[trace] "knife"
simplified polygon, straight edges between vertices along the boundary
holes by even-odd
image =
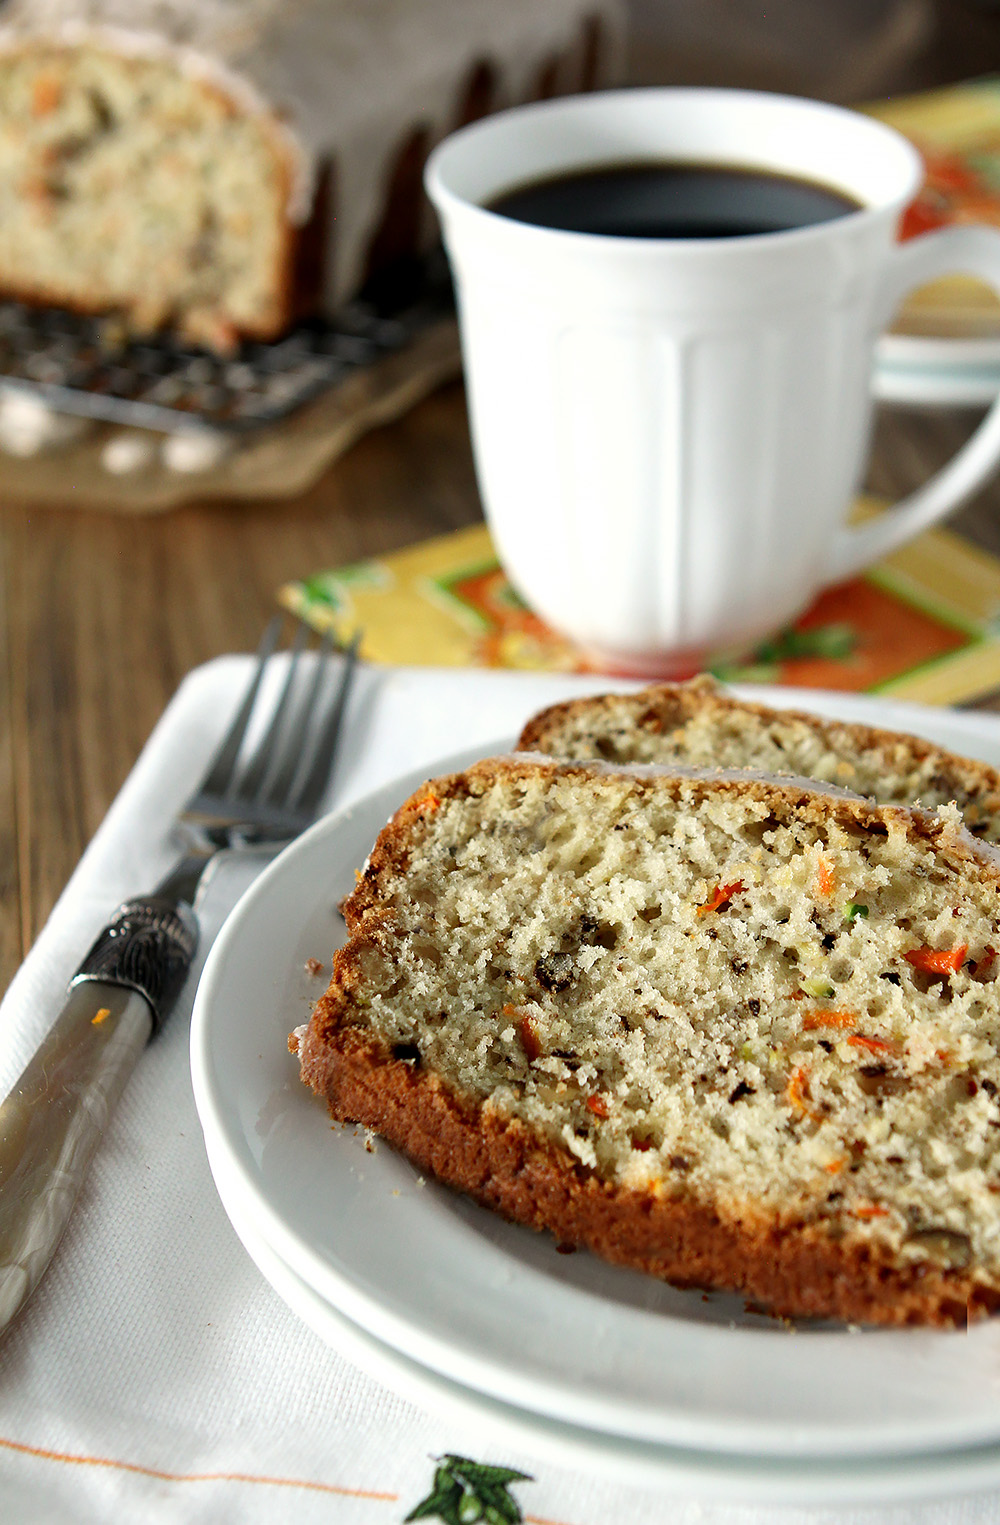
[[[143,1048],[165,1019],[182,987],[198,945],[198,923],[190,905],[172,896],[156,895],[123,903],[100,934],[73,977],[64,1009],[0,1107],[0,1329],[4,1328],[30,1296],[52,1258],[73,1209],[88,1168],[113,1109]]]

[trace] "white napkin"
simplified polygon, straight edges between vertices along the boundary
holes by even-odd
[[[531,1475],[510,1487],[527,1520],[564,1525],[693,1525],[693,1521],[761,1525],[775,1512],[677,1500],[597,1474],[571,1474],[528,1450],[516,1452],[470,1416],[468,1424],[421,1411],[361,1373],[300,1323],[257,1272],[228,1222],[212,1182],[191,1094],[187,1053],[190,994],[143,1056],[112,1121],[62,1244],[42,1284],[0,1343],[0,1506],[4,1520],[33,1522],[196,1522],[285,1520],[396,1525],[431,1491],[436,1457],[454,1452]],[[150,889],[174,857],[169,824],[205,767],[247,678],[249,658],[224,658],[190,674],[164,715],[0,1007],[0,1083],[5,1094],[61,1004],[66,983],[97,931],[121,898]],[[461,746],[505,743],[540,704],[594,687],[594,679],[500,673],[390,671],[360,673],[336,786],[338,804]],[[1000,1500],[994,1496],[886,1510],[782,1511],[783,1519],[855,1525],[864,1520],[926,1521],[926,1525],[979,1525],[1000,1519]],[[205,901],[201,958],[250,874],[239,862],[220,870]]]

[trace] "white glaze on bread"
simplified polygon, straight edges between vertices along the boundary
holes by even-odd
[[[596,16],[602,30],[597,82],[612,82],[621,67],[623,30],[621,0],[428,0],[9,0],[0,29],[0,55],[35,50],[102,50],[112,55],[164,62],[226,96],[240,111],[266,118],[288,162],[285,211],[289,226],[302,226],[314,215],[317,178],[324,166],[333,166],[334,192],[325,229],[324,305],[331,310],[355,291],[364,274],[369,242],[385,211],[395,159],[413,131],[424,132],[430,145],[455,127],[462,91],[476,68],[488,68],[493,82],[492,110],[533,96],[545,65],[559,59],[559,90],[581,89],[584,28]],[[426,209],[425,234],[432,237],[433,220]]]

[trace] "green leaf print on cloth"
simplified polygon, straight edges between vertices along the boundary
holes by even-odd
[[[529,1475],[511,1468],[478,1463],[467,1458],[449,1454],[438,1459],[432,1490],[406,1517],[406,1522],[434,1518],[440,1519],[446,1525],[471,1525],[475,1522],[482,1522],[486,1525],[521,1525],[523,1518],[520,1507],[508,1490],[512,1482],[533,1480]]]

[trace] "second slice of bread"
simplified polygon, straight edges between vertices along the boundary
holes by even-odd
[[[595,695],[552,706],[531,718],[522,732],[517,748],[578,760],[597,758],[622,763],[680,764],[686,766],[756,769],[770,773],[796,775],[832,783],[886,804],[921,804],[929,808],[956,801],[971,834],[988,841],[1000,841],[1000,772],[986,764],[962,757],[914,736],[742,701],[725,692],[707,675],[683,684],[658,684],[634,693]]]

